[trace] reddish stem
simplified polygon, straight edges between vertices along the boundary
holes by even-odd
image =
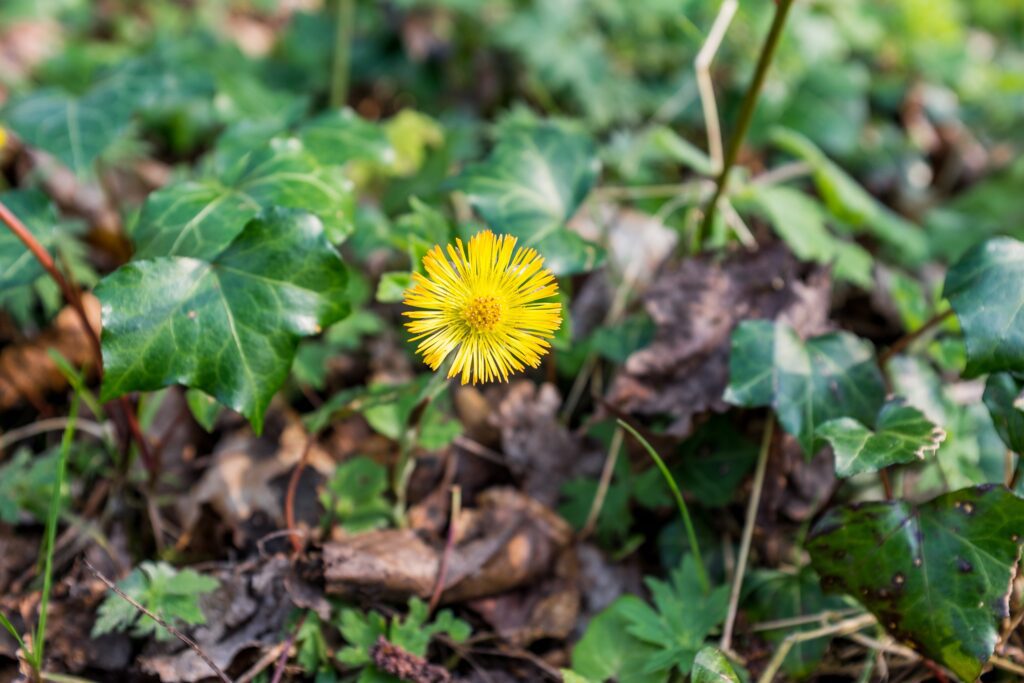
[[[0,218],[15,236],[19,238],[56,283],[65,299],[78,314],[85,332],[89,337],[96,358],[98,371],[102,374],[102,353],[99,339],[90,323],[81,301],[79,294],[72,288],[67,280],[58,269],[51,255],[38,241],[21,221],[0,201]]]
[[[461,487],[456,485],[451,487],[451,507],[449,525],[446,543],[439,568],[434,589],[429,604],[429,612],[433,613],[440,602],[446,583],[450,560],[454,547],[457,534],[457,519],[461,511]]]
[[[879,365],[884,369],[891,358],[898,354],[919,338],[954,314],[953,308],[950,308],[941,313],[936,314],[919,328],[913,332],[905,335],[899,339],[883,353],[879,356]]]
[[[51,255],[39,242],[19,218],[0,201],[0,219],[34,256],[58,286],[64,298],[77,314],[84,330],[90,341],[96,361],[97,373],[101,378],[103,373],[103,362],[101,342],[85,311],[79,291],[71,285],[57,267]],[[143,462],[150,474],[151,478],[155,478],[158,471],[138,422],[137,417],[127,397],[122,397],[120,403],[130,434],[138,445]]]
[[[302,455],[291,475],[288,485],[285,502],[285,519],[293,549],[296,554],[300,553],[304,547],[301,535],[297,533],[294,509],[294,502],[300,477],[307,464],[309,454],[316,438],[316,434],[314,433],[308,436]]]

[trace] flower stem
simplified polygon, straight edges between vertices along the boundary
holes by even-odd
[[[338,108],[344,105],[347,100],[349,83],[351,52],[351,46],[355,13],[355,0],[337,0],[336,5],[334,54],[332,67],[330,95],[330,104],[332,108]]]
[[[719,201],[726,192],[731,171],[736,162],[739,152],[750,126],[762,86],[780,39],[783,27],[793,0],[777,0],[777,6],[774,18],[757,63],[754,77],[745,94],[736,127],[731,135],[723,164],[718,177],[715,191],[707,206],[699,234],[699,243],[703,244],[710,234]]]
[[[656,464],[675,498],[679,511],[687,533],[688,541],[698,568],[698,578],[705,594],[710,593],[711,586],[702,557],[695,530],[686,503],[674,478],[662,459],[657,452],[645,438],[630,425],[620,418],[617,423],[632,435],[645,449]]]

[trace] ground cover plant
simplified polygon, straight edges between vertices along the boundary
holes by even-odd
[[[1024,3],[951,0],[296,0],[7,0],[0,13],[0,681],[426,682],[1015,681],[1024,677],[1024,582],[1018,577],[1024,532],[1024,214],[1023,209]]]

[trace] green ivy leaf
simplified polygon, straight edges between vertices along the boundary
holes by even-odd
[[[1024,318],[1020,317],[1024,309],[1024,243],[1011,238],[1002,237],[991,239],[968,251],[947,273],[943,295],[948,298],[962,326],[967,345],[967,362],[964,377],[973,377],[990,372],[1011,371],[1024,372]]]
[[[300,337],[312,335],[349,313],[345,292],[347,274],[338,254],[326,240],[321,222],[311,214],[274,208],[249,222],[239,236],[221,253],[211,260],[177,257],[130,262],[105,278],[95,290],[102,305],[104,366],[103,401],[136,390],[152,390],[176,383],[200,389],[249,418],[257,432],[261,431],[265,408],[286,378]]]
[[[523,245],[535,247],[546,258],[547,264],[557,275],[567,275],[594,267],[601,254],[599,249],[565,228],[566,223],[573,215],[597,180],[599,164],[593,142],[586,135],[554,125],[520,126],[508,130],[485,161],[467,167],[455,181],[455,186],[466,193],[471,205],[496,232],[512,234],[520,238]]]
[[[935,454],[946,435],[944,431],[926,418],[922,412],[906,403],[903,399],[896,398],[886,402],[879,411],[873,431],[853,418],[843,417],[826,422],[818,428],[817,434],[829,441],[835,453],[835,471],[838,476],[847,477],[866,472],[875,472],[891,465],[923,460],[926,456]]]
[[[684,557],[682,564],[671,573],[669,583],[650,578],[645,581],[652,594],[654,607],[640,601],[624,606],[623,611],[628,621],[627,632],[642,641],[655,646],[657,650],[642,667],[647,672],[671,671],[677,669],[684,675],[689,673],[696,655],[708,634],[726,617],[729,595],[729,586],[719,586],[705,596],[698,580],[694,556],[690,554]]]
[[[0,200],[25,226],[47,251],[51,251],[58,236],[58,218],[56,209],[45,194],[37,190],[6,191],[0,195]],[[0,289],[30,284],[46,272],[21,240],[5,228],[0,233]]]
[[[823,442],[815,431],[822,424],[835,418],[850,417],[865,424],[872,424],[884,400],[885,387],[870,343],[846,332],[835,332],[803,341],[789,325],[760,320],[742,322],[733,332],[730,360],[730,381],[724,399],[735,405],[750,407],[771,406],[785,430],[797,438],[805,455],[810,459]]]
[[[120,589],[148,609],[170,623],[184,623],[190,625],[205,623],[206,619],[199,605],[199,597],[218,588],[219,583],[216,579],[202,575],[190,569],[179,571],[165,562],[144,562],[123,580],[116,583]],[[100,606],[92,632],[94,637],[115,631],[124,631],[130,628],[133,636],[139,637],[155,636],[157,640],[173,640],[174,636],[148,616],[141,614],[133,605],[111,591]]]
[[[1008,448],[1019,454],[1024,452],[1024,404],[1020,401],[1024,391],[1024,382],[1010,373],[993,373],[988,377],[983,396],[983,402],[990,412],[996,431]]]
[[[393,163],[396,156],[384,129],[380,126],[360,117],[350,109],[346,108],[326,112],[303,125],[298,132],[300,139],[320,163],[327,165],[342,165],[351,161],[367,161],[385,165]]]
[[[126,131],[130,118],[122,113],[107,111],[101,97],[87,95],[76,98],[56,90],[42,89],[14,101],[4,112],[3,119],[26,144],[50,153],[78,175],[84,177],[93,175],[93,163],[113,145]]]
[[[133,233],[137,248],[136,257],[186,256],[209,260],[222,251],[262,209],[277,206],[307,210],[321,217],[332,242],[341,242],[352,230],[353,201],[349,183],[336,168],[322,167],[296,139],[275,139],[267,146],[243,158],[221,177],[175,184],[152,193],[147,199]]]
[[[944,664],[965,681],[975,681],[999,639],[999,621],[1009,616],[1009,592],[1024,535],[1024,501],[1000,486],[989,485],[953,491],[916,507],[904,501],[876,502],[833,509],[813,528],[807,545],[814,566],[826,587],[841,589],[861,602],[897,640],[912,644],[921,653]]]
[[[731,663],[719,649],[708,646],[701,649],[697,654],[694,661],[692,679],[692,683],[742,683]]]

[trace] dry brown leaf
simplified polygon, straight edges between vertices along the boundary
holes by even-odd
[[[773,245],[753,255],[747,254],[720,263],[711,256],[689,259],[664,274],[652,285],[645,298],[645,306],[658,329],[651,345],[632,354],[613,384],[608,401],[616,408],[640,416],[667,416],[673,419],[666,431],[676,437],[686,437],[692,430],[693,417],[711,410],[721,412],[729,408],[721,399],[728,380],[728,361],[731,331],[744,319],[778,319],[792,325],[803,336],[819,334],[827,330],[831,287],[828,271],[803,266],[781,245]]]
[[[288,616],[294,608],[284,584],[292,572],[288,558],[276,556],[258,564],[243,565],[215,574],[221,584],[216,591],[201,598],[201,605],[209,623],[192,631],[193,641],[223,670],[228,669],[239,654],[248,649],[266,647],[280,642],[282,629]],[[195,652],[176,641],[165,643],[151,641],[140,661],[144,670],[157,676],[165,683],[190,683],[211,678],[210,668]]]
[[[539,387],[527,379],[512,383],[492,418],[492,423],[499,428],[506,465],[528,494],[542,503],[553,506],[557,502],[563,483],[571,477],[587,474],[597,475],[603,458],[597,450],[587,448],[586,444],[559,422],[557,414],[562,402],[555,385],[545,383]]]
[[[257,437],[247,428],[222,440],[213,454],[213,461],[202,477],[178,503],[178,511],[186,537],[200,519],[203,506],[209,504],[232,529],[236,544],[241,545],[246,538],[243,523],[257,512],[265,513],[279,528],[283,526],[284,487],[272,485],[274,481],[290,472],[301,458],[308,438],[300,420],[291,413],[285,415],[285,424],[277,440],[269,432],[262,437]],[[319,445],[314,443],[308,456],[307,467],[328,476],[334,470],[334,462]]]
[[[574,548],[566,548],[558,558],[552,575],[538,582],[513,591],[471,602],[468,606],[482,616],[505,641],[517,647],[526,647],[539,640],[548,639],[565,640],[573,631],[580,613],[581,595],[579,565]]]
[[[478,498],[478,508],[463,511],[457,522],[458,538],[451,554],[442,602],[455,602],[497,594],[534,581],[548,574],[555,560],[570,541],[572,533],[569,525],[550,509],[514,489],[496,488],[487,491]],[[324,576],[328,593],[402,601],[411,596],[430,598],[437,580],[443,549],[440,543],[430,545],[411,529],[390,529],[359,534],[344,540],[326,543],[323,554]]]
[[[0,354],[0,410],[7,410],[26,400],[38,408],[45,405],[46,393],[59,391],[67,386],[66,380],[48,354],[48,350],[53,349],[65,357],[73,366],[80,367],[93,364],[95,359],[92,345],[77,313],[69,305],[59,312],[50,328],[34,339],[6,346]],[[82,294],[82,303],[92,327],[98,333],[100,329],[100,304],[92,294]]]

